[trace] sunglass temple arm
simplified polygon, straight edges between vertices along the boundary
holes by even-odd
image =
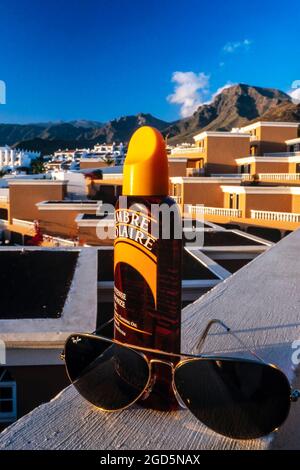
[[[241,340],[238,336],[238,335],[231,331],[230,327],[228,327],[225,323],[218,319],[211,319],[213,320],[209,321],[207,325],[201,335],[196,346],[198,354],[199,353],[201,353],[206,339],[208,334],[210,330],[213,325],[217,324],[221,326],[237,340],[243,347],[245,349],[252,355],[261,362],[265,363],[265,362],[254,350],[250,349],[248,345]]]
[[[229,333],[252,355],[261,362],[266,363],[256,352],[248,347],[238,336],[238,335],[231,331],[230,327],[228,327],[223,321],[216,319],[212,319],[214,320],[209,321],[207,325],[200,336],[200,337],[196,346],[198,354],[202,351],[205,341],[210,330],[213,325],[217,324],[221,326]],[[292,402],[296,402],[300,397],[300,390],[296,389],[292,389],[291,392],[290,398]]]

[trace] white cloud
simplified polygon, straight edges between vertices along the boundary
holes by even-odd
[[[291,91],[290,89],[287,93],[292,97],[292,101],[296,104],[300,103],[300,80],[294,80],[291,86]]]
[[[180,111],[181,117],[187,117],[193,114],[194,111],[205,101],[205,97],[209,94],[209,75],[202,72],[198,73],[191,72],[182,72],[178,71],[173,73],[172,80],[176,85],[175,86],[174,93],[168,96],[167,99],[170,103],[181,105]]]
[[[212,94],[211,101],[209,102],[212,102],[215,98],[218,95],[224,90],[231,87],[232,86],[236,84],[232,82],[227,82],[226,84],[221,87],[218,88],[216,92]]]
[[[252,45],[253,41],[248,39],[245,39],[242,41],[228,42],[224,45],[222,49],[224,53],[229,54],[231,54],[236,52],[239,50],[248,50],[251,45]]]

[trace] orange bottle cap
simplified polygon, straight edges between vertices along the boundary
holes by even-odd
[[[128,152],[125,161],[123,175],[123,195],[150,196],[164,196],[168,195],[169,189],[168,166],[168,160],[166,150],[165,142],[161,133],[155,128],[148,126],[142,126],[133,135],[129,143]]]

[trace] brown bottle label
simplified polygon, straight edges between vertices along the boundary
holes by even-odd
[[[125,339],[129,335],[131,339],[134,333],[151,336],[151,318],[141,315],[141,310],[155,308],[157,305],[157,252],[156,247],[157,241],[156,237],[151,234],[151,227],[157,222],[150,215],[130,209],[124,209],[118,208],[115,213],[116,229],[116,238],[114,248],[114,265],[115,275],[114,308],[115,327],[118,332]],[[139,313],[136,319],[136,313]]]
[[[117,206],[115,213],[116,236],[114,247],[114,275],[115,279],[114,300],[114,314],[115,338],[122,342],[155,349],[177,353],[180,351],[181,280],[181,264],[182,242],[171,238],[165,239],[160,236],[163,221],[157,221],[153,215],[151,203],[161,204],[161,198],[157,197],[145,198],[140,197],[129,201],[135,204],[129,209]],[[142,402],[144,406],[149,406],[159,409],[175,409],[177,405],[172,389],[172,373],[170,367],[159,364],[153,364],[152,371],[155,382],[150,398]],[[148,359],[159,359],[160,355],[147,353]],[[174,358],[174,364],[179,359]]]

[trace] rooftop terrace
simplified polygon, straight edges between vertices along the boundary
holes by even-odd
[[[103,413],[81,398],[71,385],[50,402],[41,406],[5,430],[0,436],[0,449],[116,449],[120,450],[133,449],[174,449],[178,450],[213,449],[248,449],[297,448],[299,444],[299,404],[293,404],[291,413],[285,425],[276,433],[261,439],[247,441],[230,440],[211,431],[201,424],[186,410],[165,413],[134,406],[122,412],[112,413]],[[254,348],[266,361],[275,363],[281,367],[295,386],[299,380],[299,370],[292,362],[292,341],[300,339],[300,325],[299,306],[300,302],[299,279],[300,272],[299,261],[300,229],[281,241],[242,269],[183,310],[182,317],[182,350],[188,352],[193,351],[200,333],[209,320],[218,318],[226,322],[248,346]],[[210,334],[204,353],[221,352],[233,355],[246,355],[239,343],[227,333],[221,332],[217,328]]]

